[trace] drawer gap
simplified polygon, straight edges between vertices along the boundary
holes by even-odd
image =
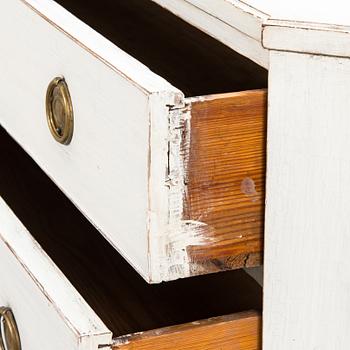
[[[225,315],[252,309],[261,310],[262,288],[242,270],[231,271],[154,285],[147,284],[144,280],[101,235],[9,135],[1,127],[0,132],[0,145],[2,164],[0,175],[0,194],[24,225],[101,319],[116,337],[132,333],[176,325],[217,316]]]
[[[267,70],[241,55],[173,14],[150,0],[126,0],[122,1],[108,0],[55,0],[62,6],[123,50],[147,66],[155,73],[161,76],[179,89],[187,96],[195,96],[219,93],[240,91],[267,87]]]

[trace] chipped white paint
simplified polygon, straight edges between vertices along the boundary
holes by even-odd
[[[151,278],[152,282],[166,281],[189,276],[191,275],[189,258],[187,252],[187,246],[204,244],[203,237],[203,230],[207,230],[206,224],[200,222],[183,219],[184,206],[184,199],[186,195],[186,173],[190,140],[190,111],[189,106],[183,102],[177,106],[173,106],[167,114],[167,121],[163,120],[164,133],[162,143],[166,150],[159,147],[159,143],[152,144],[155,150],[162,150],[161,155],[167,154],[167,163],[150,161],[155,167],[165,163],[167,167],[150,174],[167,174],[161,179],[152,179],[151,183],[155,185],[151,196],[152,202],[158,207],[153,212],[150,234]],[[152,138],[162,128],[159,124],[160,118],[151,119],[158,123],[152,126]],[[164,184],[162,189],[163,195],[159,197],[159,181]],[[163,210],[163,216],[156,215]],[[154,202],[158,199],[158,203]]]
[[[348,350],[350,345],[350,300],[349,295],[350,279],[349,275],[350,225],[349,215],[350,201],[350,97],[350,59],[271,51],[270,68],[267,167],[265,249],[264,311],[263,334],[264,349],[273,350],[333,350]]]
[[[46,349],[59,350],[65,349],[76,350],[98,350],[98,346],[102,344],[111,344],[112,334],[45,253],[1,198],[0,199],[0,305],[10,307],[13,311],[18,327],[23,349],[30,350]]]

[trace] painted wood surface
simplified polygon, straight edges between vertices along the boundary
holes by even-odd
[[[202,235],[203,240],[201,245],[187,247],[194,274],[199,269],[218,271],[226,269],[255,266],[262,263],[263,238],[265,170],[266,94],[264,90],[251,91],[221,95],[217,95],[191,100],[191,129],[190,142],[186,173],[186,194],[184,208],[184,219],[202,222],[203,226],[198,233]]]
[[[350,63],[348,59],[271,51],[270,67],[266,204],[264,305],[264,348],[270,350],[349,349],[350,334],[347,330],[350,323],[349,275],[350,263],[348,256],[350,241],[349,209],[350,205],[350,163],[349,150],[350,130],[349,121],[350,101],[349,97]]]
[[[306,1],[300,0],[296,0],[292,2],[283,2],[276,0],[244,0],[244,3],[252,7],[269,15],[271,18],[284,20],[304,22],[325,23],[333,25],[350,25],[349,4],[347,0],[322,1],[312,0]],[[240,3],[242,1],[230,0],[223,0],[222,2]]]
[[[116,339],[112,350],[131,350],[135,349],[142,350],[239,350],[261,350],[261,319],[258,313],[254,312],[246,312],[239,314],[224,316],[206,320],[194,322],[178,326],[170,327],[142,333],[134,334]]]
[[[86,26],[52,1],[31,1],[48,19],[43,18],[21,1],[6,0],[0,16],[0,31],[7,34],[2,42],[2,53],[0,57],[0,68],[3,81],[8,82],[0,97],[1,109],[0,122],[103,234],[129,261],[145,278],[149,280],[148,239],[149,190],[150,134],[150,121],[152,113],[158,113],[158,117],[164,119],[168,110],[167,104],[174,105],[181,93],[141,64]],[[59,145],[52,137],[47,126],[45,111],[45,95],[48,84],[52,78],[63,74],[69,87],[74,109],[75,129],[70,146]],[[165,124],[163,129],[158,128],[156,132],[160,141],[153,146],[164,155],[154,171],[165,172],[168,128]],[[75,40],[51,24],[49,20],[58,22]],[[17,31],[9,31],[15,24]],[[160,195],[155,187],[154,196]],[[89,44],[89,51],[84,47]]]
[[[264,49],[259,38],[259,31],[263,22],[259,11],[247,11],[248,6],[239,1],[237,6],[231,6],[226,4],[226,0],[211,2],[212,1],[180,0],[152,0],[175,14],[229,47],[262,66],[268,69],[268,51]]]
[[[30,232],[32,236],[79,293],[116,337],[132,333],[172,326],[207,318],[240,312],[253,309],[261,311],[262,295],[262,288],[241,270],[232,271],[153,285],[149,285],[100,234],[10,136],[0,127],[0,157],[2,161],[2,170],[0,174],[0,194],[7,204]]]
[[[99,345],[111,343],[112,335],[102,322],[76,291],[65,277],[57,268],[42,249],[33,239],[25,228],[1,198],[0,200],[0,273],[1,277],[0,290],[0,305],[10,307],[14,314],[17,324],[23,349],[33,350],[44,349],[50,344],[50,349],[59,350],[65,349],[88,350],[97,350]]]
[[[301,22],[274,20],[270,20],[265,23],[262,37],[264,47],[275,50],[282,51],[288,51],[313,54],[322,55],[342,57],[350,57],[350,52],[349,48],[350,40],[350,26],[346,27],[338,27],[334,31],[334,25],[309,23],[305,22]]]
[[[239,52],[265,67],[269,68],[268,49],[282,50],[347,57],[349,56],[350,30],[350,17],[348,13],[349,6],[347,0],[337,0],[333,2],[306,1],[299,0],[292,2],[283,2],[276,0],[250,0],[246,1],[232,0],[153,0],[233,49]],[[230,38],[226,35],[231,32]],[[246,40],[241,40],[243,35]]]
[[[213,1],[207,0],[184,0],[191,3],[231,25],[236,26],[242,31],[257,38],[259,37],[258,32],[261,25],[267,18],[298,22],[320,23],[335,25],[350,25],[350,17],[348,13],[349,5],[346,0],[336,0],[332,2],[323,2],[312,0],[306,2],[302,0],[298,0],[291,2],[282,2],[278,0],[217,0]],[[238,18],[237,14],[241,15]]]

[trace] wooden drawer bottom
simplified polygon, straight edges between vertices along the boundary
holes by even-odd
[[[11,307],[15,314],[23,347],[27,350],[42,348],[50,342],[50,331],[61,335],[50,348],[56,350],[66,348],[88,350],[101,348],[126,349],[205,349],[212,350],[225,349],[255,350],[260,349],[260,316],[262,291],[260,286],[242,270],[231,271],[154,285],[147,284],[86,219],[29,157],[2,129],[0,135],[0,153],[2,161],[2,170],[0,174],[0,194],[4,201],[0,206],[0,256],[3,273],[11,263],[14,267],[11,274],[7,274],[7,282],[0,285],[0,304]],[[25,310],[19,305],[15,297],[19,278],[21,278],[21,300],[27,301]],[[31,316],[39,312],[38,327],[29,323]],[[110,332],[112,340],[106,341],[109,333],[101,326],[99,318]],[[40,309],[33,297],[33,287],[41,304]],[[40,328],[41,319],[47,332]]]

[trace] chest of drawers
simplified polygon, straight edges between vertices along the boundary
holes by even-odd
[[[349,187],[348,128],[349,32],[346,3],[338,0],[333,5],[299,1],[281,5],[278,1],[198,0],[132,0],[128,1],[2,0],[0,16],[1,129],[0,220],[0,349],[11,350],[48,348],[53,349],[217,349],[272,350],[347,349],[350,341],[343,325],[349,325],[348,279],[340,273],[347,268]],[[264,244],[264,342],[261,338],[261,287],[241,269],[261,264]],[[265,198],[265,162],[268,166]]]

